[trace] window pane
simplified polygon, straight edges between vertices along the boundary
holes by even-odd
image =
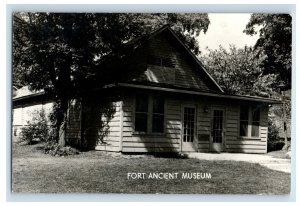
[[[257,105],[256,107],[253,107],[252,110],[252,121],[260,121],[260,109]]]
[[[213,142],[216,143],[222,143],[222,139],[223,123],[223,111],[221,110],[214,110],[213,123],[213,134],[212,132],[213,138]]]
[[[148,110],[148,96],[143,94],[140,94],[136,96],[136,112],[147,112]]]
[[[248,121],[241,121],[240,124],[240,136],[248,136]]]
[[[259,122],[252,122],[251,135],[253,137],[259,137]]]
[[[249,107],[245,105],[241,105],[240,110],[240,120],[247,120],[248,122],[248,113]]]
[[[147,114],[145,113],[136,113],[135,116],[135,131],[143,132],[147,132]]]
[[[164,98],[161,96],[154,96],[153,99],[153,113],[158,113],[163,114],[164,112]]]
[[[184,142],[193,142],[194,138],[195,124],[195,109],[193,108],[185,107],[184,110],[184,122],[183,122],[185,134],[184,138]]]
[[[164,115],[162,115],[154,114],[152,120],[152,132],[163,133],[164,131]]]

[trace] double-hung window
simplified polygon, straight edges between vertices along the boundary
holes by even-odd
[[[141,94],[136,96],[135,113],[135,131],[143,132],[147,132],[148,111],[148,95],[144,94]]]
[[[259,136],[260,115],[260,109],[259,105],[252,106],[246,105],[241,105],[240,110],[240,135],[241,137],[258,138]]]
[[[135,132],[156,133],[163,133],[164,131],[164,99],[161,95],[156,95],[138,94],[137,96],[136,94],[135,109]]]
[[[164,131],[164,100],[162,96],[153,96],[153,102],[152,100],[153,105],[152,114],[152,132],[155,133],[163,133]]]

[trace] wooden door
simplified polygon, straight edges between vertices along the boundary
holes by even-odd
[[[181,144],[182,146],[181,148],[183,152],[193,152],[197,151],[196,131],[196,107],[194,106],[185,106],[183,107],[182,116],[182,140]]]
[[[213,109],[212,114],[212,119],[211,136],[210,145],[211,151],[216,152],[221,152],[225,149],[223,148],[224,144],[224,116],[225,114],[224,109]]]

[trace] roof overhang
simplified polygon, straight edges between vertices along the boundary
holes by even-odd
[[[269,104],[282,104],[282,101],[280,100],[268,98],[254,96],[240,95],[230,95],[222,93],[214,93],[202,91],[198,91],[185,89],[181,88],[176,88],[162,87],[161,85],[157,86],[151,85],[136,84],[130,83],[117,83],[119,84],[114,84],[106,85],[105,87],[101,88],[94,89],[91,91],[96,91],[100,89],[106,89],[118,87],[132,88],[141,89],[153,90],[157,91],[168,92],[193,95],[211,97],[225,99],[239,100],[257,102],[261,102]],[[42,96],[46,95],[45,92],[40,92],[38,93],[32,94],[20,97],[14,98],[13,97],[13,102],[32,99],[33,98]]]
[[[16,101],[23,100],[32,98],[41,96],[45,95],[45,92],[38,92],[40,93],[29,94],[31,95],[26,95],[19,97],[14,98],[11,100]]]
[[[205,96],[219,98],[225,99],[240,100],[248,101],[261,102],[271,104],[282,104],[282,102],[283,101],[274,99],[261,97],[254,96],[240,95],[229,95],[222,93],[214,93],[199,91],[194,91],[183,89],[162,87],[154,86],[142,85],[138,84],[122,83],[118,83],[118,86],[122,87],[133,88],[144,89],[160,91],[177,93],[195,95],[201,96]]]

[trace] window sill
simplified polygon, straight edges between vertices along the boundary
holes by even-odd
[[[164,133],[153,133],[139,132],[133,132],[132,135],[148,136],[163,136],[166,134]]]
[[[240,136],[240,139],[245,140],[261,140],[261,138],[259,137],[248,137]]]

